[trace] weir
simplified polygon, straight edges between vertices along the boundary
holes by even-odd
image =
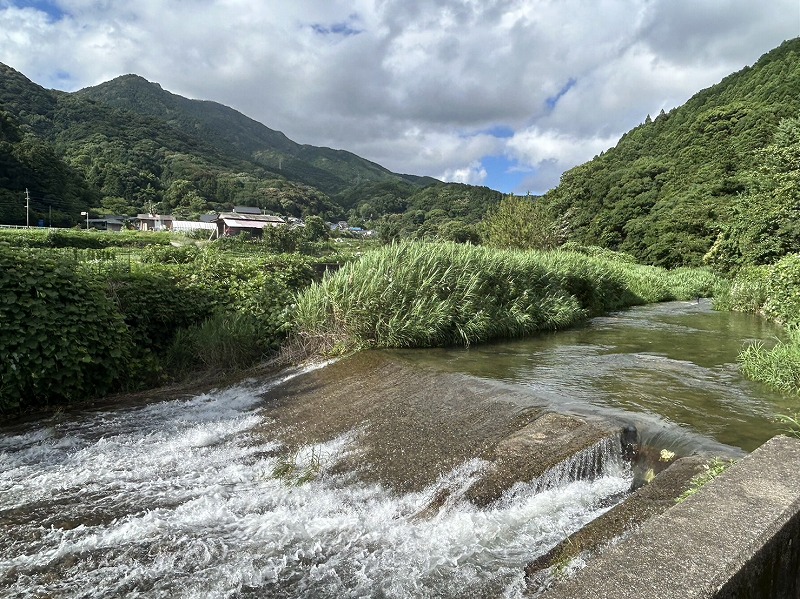
[[[800,440],[783,437],[775,437],[728,469],[687,500],[650,519],[619,543],[589,561],[588,565],[571,579],[546,592],[541,599],[631,599],[645,597],[664,599],[795,599],[800,596],[800,449]]]

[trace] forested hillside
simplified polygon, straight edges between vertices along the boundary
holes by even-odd
[[[355,188],[383,183],[404,188],[405,197],[437,181],[429,178],[397,174],[348,152],[297,144],[284,135],[218,103],[185,99],[132,74],[73,94],[43,89],[10,67],[0,65],[0,224],[44,223],[67,227],[81,221],[80,212],[89,209],[93,217],[105,214],[130,215],[151,210],[189,218],[238,205],[249,205],[287,216],[319,215],[331,220],[357,216],[336,202],[333,196],[352,197]],[[25,188],[30,190],[30,216],[25,213]]]
[[[762,57],[757,63],[696,94],[683,106],[659,115],[624,135],[614,148],[563,175],[560,185],[546,196],[548,203],[559,213],[568,215],[572,240],[629,252],[645,262],[668,266],[700,264],[712,248],[707,260],[727,268],[746,263],[767,263],[790,251],[800,251],[798,177],[800,93],[800,39],[793,39]]]

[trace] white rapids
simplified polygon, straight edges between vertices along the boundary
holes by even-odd
[[[349,453],[358,451],[358,431],[319,445],[305,447],[287,459],[278,439],[265,439],[253,429],[269,418],[255,385],[243,385],[187,399],[70,417],[0,436],[0,595],[7,597],[334,597],[524,597],[524,565],[609,508],[609,499],[624,493],[631,484],[630,473],[611,459],[600,476],[590,481],[564,481],[551,488],[520,485],[489,509],[478,509],[459,497],[484,465],[478,459],[465,463],[422,492],[399,494],[379,485],[362,483],[352,474],[333,473],[332,467]],[[453,491],[441,509],[426,519],[416,517],[444,485]],[[307,483],[275,472],[291,461],[296,462],[295,472],[312,472]]]

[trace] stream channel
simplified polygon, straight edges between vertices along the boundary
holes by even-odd
[[[778,330],[754,316],[713,312],[707,301],[645,306],[594,319],[579,328],[522,340],[468,348],[363,353],[334,363],[245,382],[200,394],[60,412],[45,420],[0,428],[0,597],[534,597],[523,578],[524,565],[609,508],[629,489],[633,475],[621,460],[607,459],[601,476],[589,480],[562,479],[558,485],[517,484],[498,501],[480,508],[463,499],[463,492],[479,475],[497,443],[546,410],[637,426],[643,443],[683,455],[695,453],[739,457],[781,431],[774,415],[791,411],[795,401],[740,377],[734,360],[745,343],[773,340]],[[442,496],[434,512],[425,509]]]

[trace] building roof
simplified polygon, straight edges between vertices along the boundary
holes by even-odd
[[[276,221],[258,221],[250,219],[245,220],[241,219],[229,218],[221,218],[222,222],[227,226],[237,228],[262,229],[273,226],[280,223]]]
[[[176,231],[208,230],[215,230],[217,225],[213,222],[191,221],[175,220],[173,223],[173,230]]]
[[[232,212],[220,214],[218,220],[232,219],[250,222],[259,222],[283,224],[286,222],[281,217],[273,215],[251,214],[244,214]]]
[[[233,212],[240,214],[245,214],[258,215],[262,214],[261,209],[257,207],[245,206],[234,206]]]
[[[175,219],[172,215],[168,215],[138,214],[136,218],[139,220],[150,220],[171,221]]]

